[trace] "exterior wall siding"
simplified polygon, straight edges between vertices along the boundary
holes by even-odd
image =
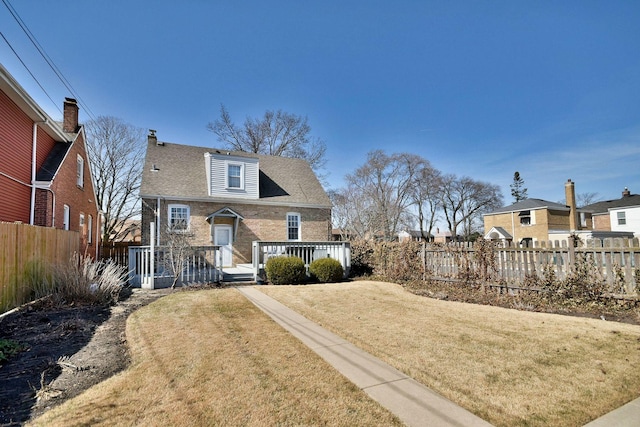
[[[187,204],[190,208],[190,233],[193,237],[193,245],[213,245],[212,226],[206,219],[210,214],[228,206],[245,219],[240,221],[233,244],[233,260],[234,264],[251,262],[251,246],[253,241],[287,241],[287,235],[286,214],[292,212],[301,214],[301,241],[327,241],[331,239],[331,210],[316,208],[298,208],[287,206],[272,206],[241,204],[224,204],[212,202],[189,202],[165,200],[161,200],[159,209],[161,230],[165,230],[167,223],[167,206],[172,203]],[[149,245],[149,227],[151,221],[156,221],[154,211],[157,202],[153,199],[144,199],[143,204],[142,225],[143,245]],[[232,224],[232,219],[224,217],[216,217],[214,224]]]
[[[258,159],[209,154],[210,163],[209,165],[210,171],[207,175],[210,181],[208,184],[211,196],[216,197],[251,199],[259,199],[259,168]],[[227,167],[228,163],[244,165],[244,189],[235,189],[231,190],[226,188],[227,176]]]
[[[4,201],[0,205],[0,221],[11,222],[19,221],[25,223],[30,223],[31,189],[27,184],[31,184],[31,172],[33,133],[33,122],[5,93],[0,91],[0,153],[0,172],[10,176],[13,180],[4,175],[0,175],[0,198]],[[38,128],[37,137],[37,143],[36,166],[40,167],[55,144],[54,140],[42,130]]]

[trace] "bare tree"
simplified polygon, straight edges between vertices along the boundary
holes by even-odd
[[[585,193],[581,193],[576,195],[576,205],[579,207],[584,207],[602,200],[598,192],[587,192]]]
[[[86,142],[95,189],[97,202],[104,216],[104,224],[102,238],[103,242],[109,242],[112,236],[121,231],[125,226],[126,221],[138,215],[140,211],[138,192],[140,185],[144,156],[145,144],[145,130],[128,124],[117,118],[109,116],[100,116],[85,124]]]
[[[451,174],[443,176],[442,185],[441,202],[443,211],[453,239],[457,236],[458,227],[462,224],[464,227],[465,236],[468,237],[472,233],[474,221],[481,217],[482,214],[498,207],[502,206],[502,195],[498,186],[480,181],[476,181],[468,177],[459,178]]]
[[[306,159],[316,172],[324,167],[326,146],[322,140],[310,136],[311,128],[306,117],[299,116],[279,110],[276,112],[268,110],[261,119],[247,117],[243,125],[238,127],[233,121],[223,104],[220,111],[220,117],[214,122],[210,122],[206,128],[217,135],[219,141],[223,143],[225,147],[233,150],[286,157]]]
[[[189,260],[194,252],[191,243],[193,239],[193,234],[185,231],[177,231],[167,230],[163,233],[164,251],[160,263],[164,270],[172,276],[172,282],[171,289],[175,287],[183,271],[189,268]]]
[[[368,153],[367,162],[353,173],[346,176],[349,194],[358,194],[357,199],[361,205],[355,209],[360,221],[353,225],[357,228],[363,225],[369,235],[382,237],[386,240],[392,240],[397,236],[400,226],[411,222],[409,208],[413,204],[412,189],[416,179],[428,162],[419,156],[406,153],[387,155],[381,150],[376,150]]]
[[[441,172],[434,168],[425,160],[425,163],[416,176],[415,182],[412,184],[411,196],[417,212],[416,214],[420,232],[423,239],[429,242],[434,227],[438,218],[438,212],[440,209],[440,196],[442,184],[442,176]]]

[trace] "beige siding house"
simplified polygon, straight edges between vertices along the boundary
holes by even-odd
[[[155,224],[156,245],[162,245],[167,232],[188,234],[195,245],[220,245],[223,253],[223,268],[252,262],[252,241],[283,241],[296,242],[327,241],[331,239],[331,201],[309,165],[305,160],[175,144],[158,141],[153,130],[149,136],[140,193],[142,200],[142,244],[149,244],[151,222]]]

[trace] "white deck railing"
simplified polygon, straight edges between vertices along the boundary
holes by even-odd
[[[309,242],[273,241],[254,241],[252,245],[252,262],[255,280],[260,281],[265,279],[264,268],[265,263],[270,257],[279,256],[295,256],[300,257],[308,268],[312,261],[321,258],[332,258],[340,261],[345,273],[345,279],[348,275],[350,270],[351,260],[351,250],[349,242],[333,242],[329,241]]]
[[[156,247],[148,246],[129,247],[129,282],[131,286],[149,289],[168,287],[173,283],[173,276],[167,270],[163,261],[168,255],[168,248],[163,246]],[[220,255],[219,246],[190,247],[190,254],[186,258],[178,279],[177,285],[192,283],[214,283],[220,281],[222,276],[222,271],[218,268]]]

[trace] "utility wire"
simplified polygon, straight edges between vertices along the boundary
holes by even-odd
[[[4,40],[12,51],[38,85],[53,104],[58,110],[62,114],[63,114],[62,110],[61,110],[56,102],[52,98],[39,81],[31,71],[11,44],[2,32],[0,32],[0,35]]]
[[[34,46],[58,78],[66,88],[78,101],[90,119],[95,120],[94,114],[91,110],[77,93],[70,83],[46,52],[21,18],[8,0],[2,0],[5,6]]]

